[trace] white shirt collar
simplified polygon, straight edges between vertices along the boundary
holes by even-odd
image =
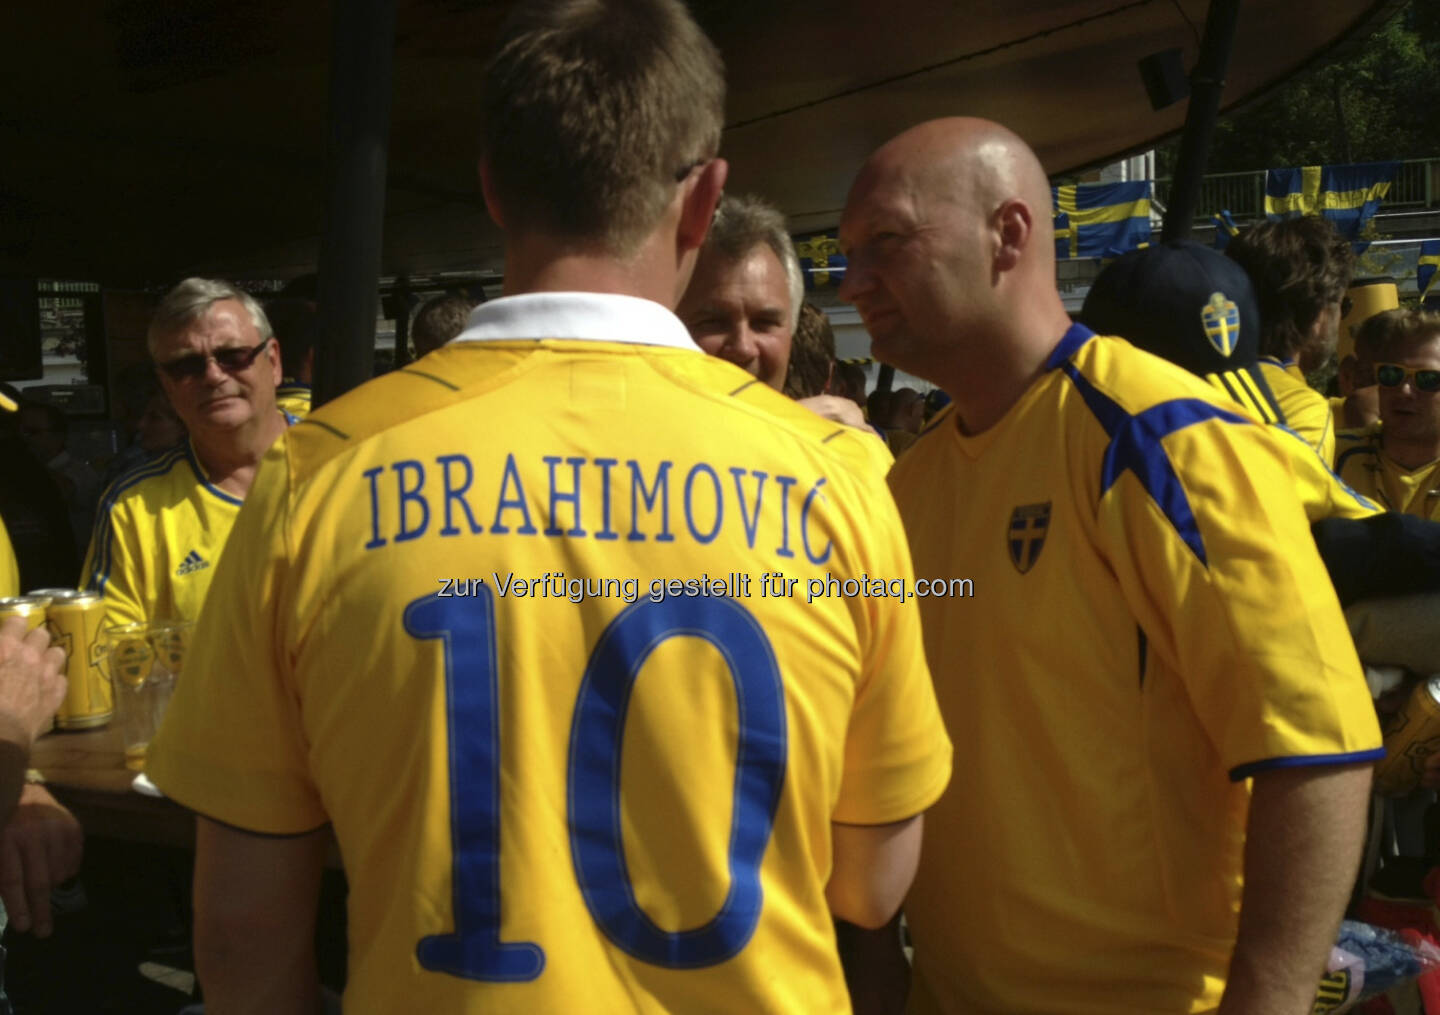
[[[625,295],[583,292],[535,292],[502,297],[485,303],[472,310],[465,329],[454,341],[536,340],[545,339],[588,340],[664,346],[700,352],[685,327],[670,310],[650,300]]]

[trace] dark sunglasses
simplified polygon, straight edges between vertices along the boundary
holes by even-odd
[[[157,363],[157,367],[176,382],[203,377],[207,370],[209,361],[213,359],[224,372],[234,374],[249,368],[272,339],[267,339],[253,347],[231,347],[214,350],[210,355],[197,353],[162,363]]]
[[[1392,363],[1376,363],[1375,368],[1375,376],[1379,385],[1392,388],[1401,386],[1407,378],[1410,378],[1415,389],[1424,392],[1435,392],[1440,389],[1440,370],[1425,368],[1415,369]]]

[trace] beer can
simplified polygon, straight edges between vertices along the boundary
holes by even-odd
[[[1374,767],[1374,791],[1382,796],[1403,796],[1418,786],[1427,759],[1440,748],[1440,674],[1419,683],[1405,703],[1385,724],[1384,743],[1387,756]]]
[[[0,598],[0,622],[15,616],[24,618],[27,623],[27,631],[41,626],[46,620],[46,610],[49,600],[44,597],[35,597],[28,595]]]
[[[103,598],[96,593],[77,590],[46,590],[51,592],[52,600],[47,617],[53,641],[66,649],[67,694],[57,714],[56,725],[62,729],[75,730],[99,727],[111,720],[113,713],[113,692],[103,666],[105,648],[103,637],[105,610]]]

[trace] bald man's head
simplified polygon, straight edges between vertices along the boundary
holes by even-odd
[[[923,377],[932,358],[943,355],[963,335],[983,341],[1016,317],[1015,310],[1046,286],[1054,303],[1054,254],[1050,186],[1037,157],[1021,139],[1003,126],[975,118],[951,118],[924,123],[892,139],[866,161],[852,188],[840,225],[840,243],[850,259],[840,295],[857,306],[870,332],[877,357]]]
[[[861,172],[860,181],[870,174],[911,173],[919,185],[933,192],[937,198],[973,201],[981,211],[991,210],[1005,200],[1017,198],[1044,209],[1051,205],[1049,181],[1038,159],[1025,142],[1006,127],[978,118],[956,117],[926,122],[897,136],[872,155]]]

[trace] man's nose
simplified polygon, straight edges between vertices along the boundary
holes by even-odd
[[[865,292],[870,286],[870,275],[868,270],[858,257],[849,261],[846,266],[837,293],[840,300],[847,303],[853,303],[857,296]]]
[[[227,379],[228,374],[214,357],[207,357],[204,376],[205,382],[211,386],[217,386],[223,383]]]
[[[755,333],[748,324],[741,323],[731,333],[726,342],[725,349],[731,361],[741,365],[748,364],[757,358],[759,348]]]

